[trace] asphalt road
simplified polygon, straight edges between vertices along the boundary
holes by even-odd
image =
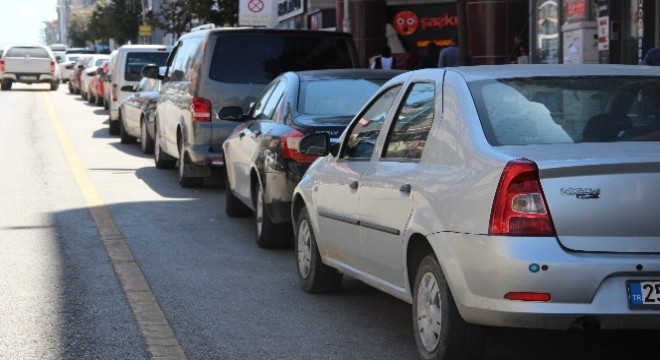
[[[68,93],[66,85],[53,93],[45,86],[16,84],[11,91],[0,91],[0,163],[3,169],[0,178],[0,359],[152,359],[153,340],[148,331],[171,331],[177,344],[163,343],[159,349],[181,348],[188,359],[418,359],[412,331],[411,306],[352,279],[345,279],[340,293],[325,295],[308,295],[298,287],[293,250],[262,250],[255,245],[252,218],[228,218],[224,212],[224,189],[212,184],[198,189],[184,189],[178,185],[174,171],[155,169],[152,157],[141,153],[138,145],[121,145],[118,137],[107,135],[107,112]],[[483,360],[549,359],[655,359],[659,332],[623,332],[539,331],[490,328]],[[150,301],[132,300],[129,277],[142,275],[148,286],[139,293],[153,296],[153,304],[164,314],[164,322],[143,323]],[[139,274],[115,272],[125,261],[114,258],[108,241],[125,243]],[[117,234],[107,237],[110,222]]]

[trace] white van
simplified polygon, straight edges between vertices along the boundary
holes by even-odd
[[[118,117],[120,104],[130,95],[130,92],[123,92],[119,90],[126,85],[135,85],[142,77],[141,73],[142,67],[149,64],[153,64],[161,66],[165,64],[171,50],[172,46],[156,45],[124,45],[119,48],[110,65],[110,78],[111,98],[108,105],[109,115],[109,133],[117,136],[120,132]]]

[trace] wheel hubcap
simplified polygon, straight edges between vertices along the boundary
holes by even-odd
[[[301,276],[306,279],[309,275],[311,263],[311,234],[308,221],[306,219],[301,221],[299,228],[297,242],[297,255],[299,271]]]
[[[437,347],[440,340],[440,333],[442,328],[441,309],[440,291],[438,287],[438,283],[434,273],[426,272],[423,277],[418,288],[416,306],[417,312],[417,329],[419,337],[426,351],[433,352]]]

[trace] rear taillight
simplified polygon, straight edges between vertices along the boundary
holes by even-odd
[[[50,70],[51,74],[54,74],[56,69],[56,62],[53,60],[51,60],[50,63]]]
[[[118,86],[116,83],[112,83],[111,93],[113,102],[117,102],[118,100]]]
[[[1,60],[0,61],[0,72],[4,72],[5,70],[5,60],[3,59]]]
[[[294,161],[298,163],[311,164],[318,156],[308,155],[299,152],[298,147],[300,140],[305,134],[297,130],[293,129],[287,133],[282,136],[281,141],[281,146],[282,154],[283,158]]]
[[[199,122],[211,122],[211,116],[212,106],[210,101],[206,99],[197,97],[192,97],[192,121]]]
[[[492,206],[489,230],[489,235],[538,236],[554,236],[556,232],[552,222],[541,186],[536,163],[526,160],[516,160],[508,163],[502,173]]]

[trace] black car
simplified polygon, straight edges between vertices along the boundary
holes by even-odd
[[[292,235],[290,208],[293,190],[306,170],[317,157],[300,153],[297,146],[300,138],[311,133],[327,132],[332,139],[337,139],[353,117],[385,81],[403,72],[399,70],[345,69],[291,72],[283,73],[269,84],[257,99],[248,115],[242,115],[241,107],[226,107],[219,110],[218,115],[222,120],[244,121],[229,136],[223,144],[226,174],[226,213],[231,216],[243,216],[255,213],[257,245],[264,248],[287,247],[291,245]]]

